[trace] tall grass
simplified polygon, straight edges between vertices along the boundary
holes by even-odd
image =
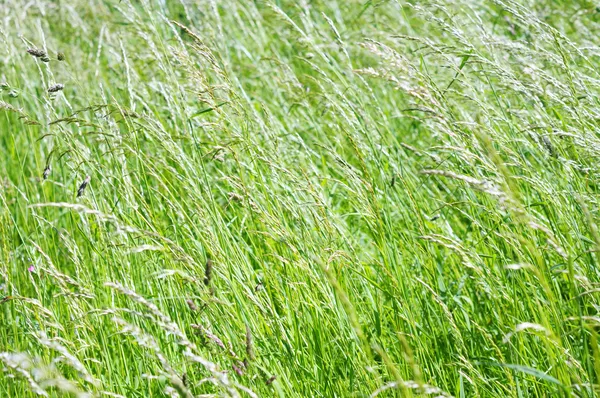
[[[5,0],[0,3],[0,263],[2,326],[0,330],[1,396],[13,397],[74,395],[78,397],[317,396],[595,397],[600,373],[600,353],[598,345],[600,277],[599,187],[600,12],[592,2],[513,0],[473,1],[258,1],[218,0],[196,1],[38,1]]]

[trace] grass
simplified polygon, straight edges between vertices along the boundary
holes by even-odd
[[[415,396],[496,397],[597,397],[600,372],[600,278],[599,185],[600,135],[599,10],[590,1],[339,1],[187,1],[7,1],[0,8],[0,247],[2,396],[150,397],[241,396],[320,397]]]

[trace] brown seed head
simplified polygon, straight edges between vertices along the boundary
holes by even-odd
[[[247,355],[250,360],[254,360],[255,356],[254,357],[253,342],[251,331],[248,325],[246,323],[246,351]]]
[[[236,364],[232,364],[232,367],[236,373],[240,376],[244,375],[243,374],[243,371],[241,367],[237,366]]]
[[[28,53],[33,56],[39,58],[45,57],[47,56],[46,52],[42,49],[31,48],[27,50]]]
[[[212,270],[213,264],[211,259],[209,258],[208,257],[205,266],[205,272],[204,283],[207,287],[209,285],[212,277]]]
[[[272,376],[266,381],[266,385],[269,385],[273,383],[277,377],[278,376],[274,375]]]
[[[198,311],[198,308],[196,304],[195,304],[193,300],[187,298],[186,303],[190,309],[191,310],[195,312]]]
[[[50,93],[54,93],[60,91],[61,91],[64,89],[64,85],[62,84],[56,84],[50,87],[49,86],[48,92]]]

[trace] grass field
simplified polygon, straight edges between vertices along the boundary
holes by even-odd
[[[591,1],[436,0],[432,1],[292,0],[0,0],[0,329],[0,397],[193,397],[216,396],[249,397],[594,397],[600,395],[600,231],[600,9]]]

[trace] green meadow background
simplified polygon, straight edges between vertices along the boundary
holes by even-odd
[[[395,0],[140,0],[0,0],[0,369],[1,397],[376,397],[594,397],[599,394],[600,262],[599,204],[600,158],[600,10],[593,1],[473,0]]]

